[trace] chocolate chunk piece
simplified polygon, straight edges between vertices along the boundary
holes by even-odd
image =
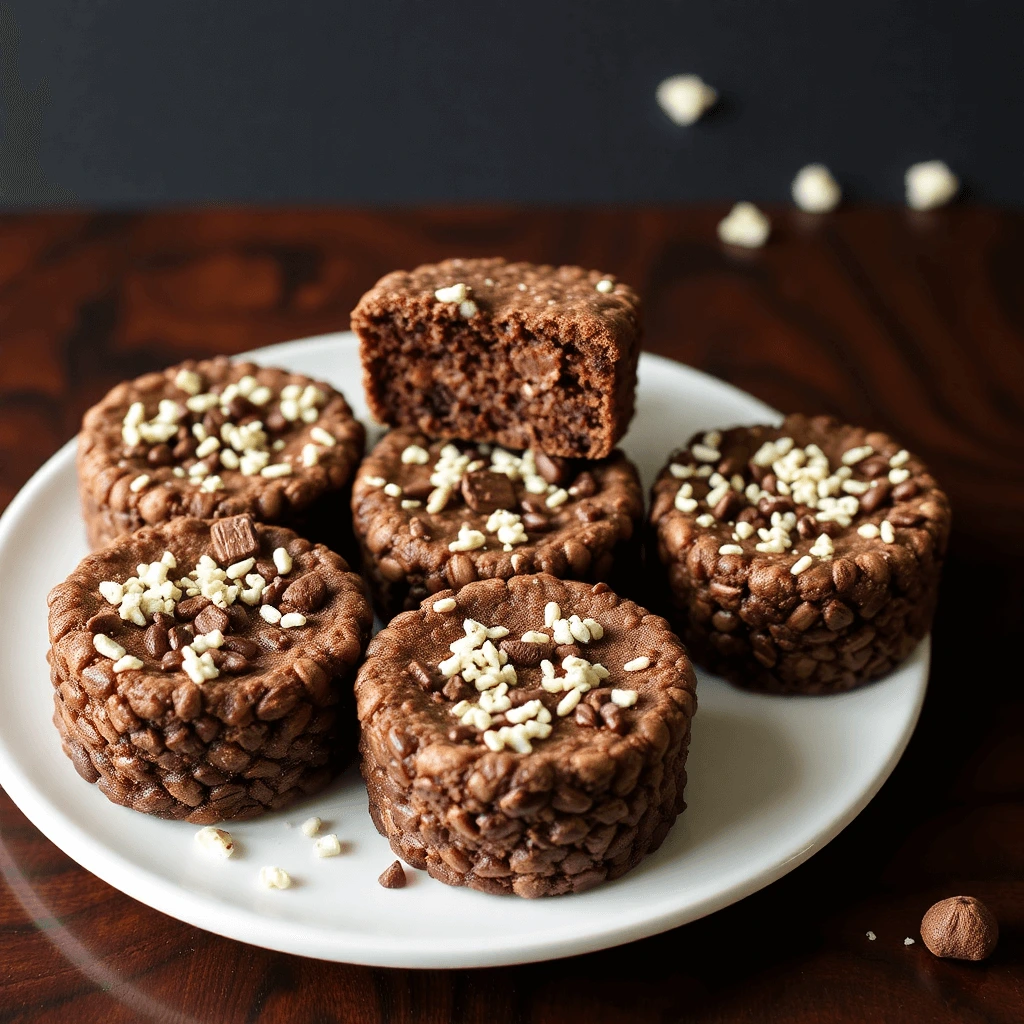
[[[407,877],[403,866],[400,861],[396,860],[382,872],[378,879],[379,884],[383,887],[389,889],[397,889],[405,887],[407,883]]]
[[[193,628],[199,633],[206,633],[216,630],[223,632],[227,630],[231,621],[227,611],[210,602],[193,620]]]
[[[516,498],[512,483],[505,474],[492,472],[488,469],[464,474],[462,480],[461,491],[467,506],[475,512],[489,514],[500,509],[510,510],[516,508]]]
[[[535,452],[535,460],[537,471],[547,483],[562,486],[572,477],[572,463],[569,459],[547,455],[542,452]]]
[[[238,515],[233,517],[216,520],[211,527],[211,536],[216,559],[223,567],[232,564],[254,555],[259,551],[259,542],[252,517],[248,515]]]
[[[536,666],[545,658],[550,656],[551,646],[542,644],[530,643],[506,638],[500,641],[500,649],[506,653],[514,664],[525,666]]]
[[[328,589],[321,575],[316,572],[311,572],[290,583],[284,591],[281,598],[282,602],[306,613],[313,612],[319,609],[325,602],[329,594]]]

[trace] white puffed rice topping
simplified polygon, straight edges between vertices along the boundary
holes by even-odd
[[[463,552],[476,550],[485,546],[486,538],[483,532],[471,528],[468,523],[463,523],[460,528],[457,539],[449,543],[448,547],[451,552]]]
[[[650,667],[651,662],[649,657],[645,656],[640,656],[628,662],[623,665],[623,670],[628,672],[641,671]]]
[[[456,600],[452,597],[447,597],[433,602],[432,607],[433,611],[440,613],[445,613],[456,610],[457,605]]]
[[[311,816],[302,822],[300,829],[305,836],[311,838],[317,835],[320,831],[323,823],[321,818],[317,816]]]
[[[675,124],[684,127],[694,124],[717,100],[717,92],[696,74],[680,74],[668,77],[659,84],[656,90],[656,98],[660,107]]]
[[[211,826],[207,826],[197,831],[194,838],[197,845],[205,852],[224,859],[231,857],[234,851],[234,843],[230,834],[225,830]]]
[[[272,866],[265,866],[260,868],[258,879],[260,886],[266,889],[274,889],[281,890],[289,888],[292,884],[292,880],[289,874],[280,867]]]
[[[447,287],[438,288],[434,294],[436,299],[441,302],[462,302],[467,298],[468,292],[467,286],[460,282]]]
[[[798,172],[792,183],[791,190],[794,201],[798,207],[806,212],[815,213],[829,212],[839,205],[842,195],[840,187],[828,168],[821,163],[807,165]]]
[[[726,244],[746,248],[758,248],[764,246],[770,234],[770,221],[754,204],[747,202],[740,202],[735,204],[729,214],[718,224],[717,231],[720,240]]]
[[[333,833],[329,833],[316,839],[314,846],[315,855],[319,858],[325,858],[339,856],[343,851],[343,847],[337,835]]]
[[[960,187],[959,179],[951,170],[946,163],[940,160],[933,160],[914,164],[906,171],[905,178],[906,201],[908,206],[919,211],[931,210],[948,204],[956,195]]]

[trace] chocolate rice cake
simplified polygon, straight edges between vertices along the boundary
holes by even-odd
[[[479,578],[506,578],[543,571],[559,577],[608,582],[629,590],[630,574],[637,570],[644,498],[636,469],[618,449],[601,461],[578,461],[469,443],[432,440],[414,430],[400,428],[387,433],[361,465],[352,491],[353,525],[362,549],[362,563],[380,612],[385,619],[403,609],[416,608],[425,596],[449,587],[457,589]]]
[[[639,300],[634,291],[611,276],[577,267],[509,263],[502,259],[456,259],[388,274],[363,296],[352,314],[352,328],[359,337],[367,399],[373,415],[382,423],[413,428],[431,437],[470,439],[516,449],[532,448],[553,456],[596,459],[606,457],[625,433],[633,412],[641,329]]]
[[[136,532],[85,558],[69,577],[49,594],[50,663],[55,705],[54,722],[76,770],[112,801],[151,814],[203,824],[234,818],[249,818],[320,788],[355,751],[352,680],[373,622],[363,583],[340,556],[281,527],[256,524],[248,515],[211,521],[184,518]]]
[[[494,893],[533,897],[581,891],[625,873],[660,845],[684,805],[685,763],[695,705],[695,676],[684,648],[664,619],[618,596],[602,583],[591,585],[539,575],[476,582],[426,599],[419,609],[399,615],[372,641],[355,686],[361,730],[361,760],[373,822],[401,858],[444,882]]]
[[[156,525],[183,514],[209,519],[251,512],[259,521],[280,523],[345,551],[349,546],[348,487],[364,448],[364,431],[342,395],[325,383],[282,370],[219,357],[199,363],[191,361],[117,385],[84,416],[77,460],[81,501],[89,542],[94,549],[146,525]]]
[[[817,694],[848,690],[887,673],[908,656],[930,628],[950,526],[949,502],[921,461],[886,434],[841,424],[833,418],[791,415],[779,427],[753,426],[695,435],[688,447],[675,452],[653,486],[651,520],[671,617],[696,661],[744,688],[782,693]]]

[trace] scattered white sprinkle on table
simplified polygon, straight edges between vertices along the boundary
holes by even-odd
[[[905,191],[907,205],[913,209],[922,211],[934,209],[948,204],[956,195],[960,187],[959,179],[942,160],[933,160],[914,164],[905,173]]]
[[[680,74],[668,77],[660,83],[656,90],[656,98],[659,105],[669,118],[676,124],[683,127],[691,125],[701,118],[706,111],[716,104],[718,95],[716,90],[694,74]]]
[[[740,202],[735,204],[729,214],[718,224],[717,231],[720,240],[729,245],[747,248],[758,248],[764,246],[770,234],[770,223],[766,215],[750,202]]]
[[[797,174],[792,183],[791,190],[794,201],[799,208],[809,213],[822,213],[831,211],[840,203],[842,195],[840,187],[828,168],[821,163],[804,166]]]

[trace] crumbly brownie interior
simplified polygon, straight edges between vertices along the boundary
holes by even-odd
[[[316,502],[329,492],[340,493],[349,483],[362,452],[365,433],[342,396],[327,385],[286,371],[218,358],[200,363],[190,362],[119,385],[86,414],[79,443],[78,466],[83,506],[91,543],[95,547],[146,524],[161,523],[180,514],[209,518],[251,512],[263,521],[302,527],[315,513]],[[339,502],[332,515],[345,519],[345,502]]]
[[[545,574],[481,582],[426,600],[419,610],[400,615],[373,641],[355,687],[362,730],[361,748],[373,819],[400,857],[450,884],[529,897],[578,891],[626,872],[660,843],[683,806],[684,766],[696,681],[684,648],[661,618],[616,595],[606,585],[561,581]]]
[[[743,686],[787,692],[825,692],[847,689],[884,674],[906,657],[930,626],[950,524],[949,502],[921,461],[887,435],[841,424],[828,417],[789,416],[780,428],[762,426],[704,433],[674,454],[654,485],[651,517],[675,618],[696,659]]]
[[[507,577],[541,571],[579,579],[614,581],[634,565],[644,500],[636,470],[620,451],[598,461],[570,460],[527,452],[512,452],[491,445],[431,440],[414,430],[398,429],[389,432],[361,465],[353,491],[353,522],[364,551],[363,563],[379,603],[389,613],[416,606],[425,595],[450,586],[459,587],[478,578]],[[632,542],[633,558],[623,558]]]
[[[186,518],[142,530],[86,558],[69,578],[50,593],[51,676],[55,687],[55,722],[78,772],[114,801],[148,813],[206,824],[223,818],[252,816],[322,786],[354,743],[343,702],[350,697],[349,678],[368,638],[372,617],[361,581],[338,555],[283,528],[259,525],[245,515],[210,522]]]
[[[517,450],[531,447],[555,456],[597,458],[607,456],[624,433],[633,414],[636,365],[639,354],[639,302],[633,290],[594,270],[509,263],[499,260],[457,260],[388,275],[363,297],[352,316],[352,324],[361,341],[365,386],[372,413],[382,422],[414,428],[430,436],[492,441]]]

